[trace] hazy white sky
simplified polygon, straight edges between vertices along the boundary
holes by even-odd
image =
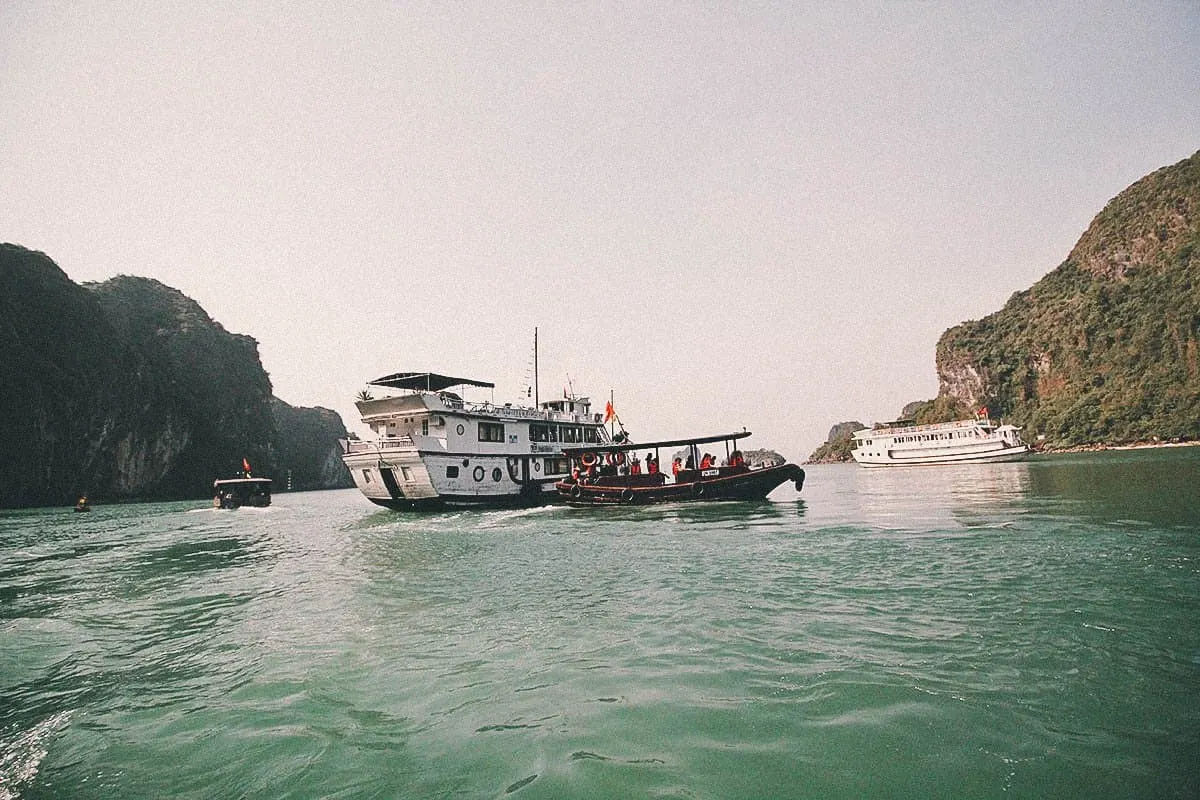
[[[127,273],[155,278],[194,298],[229,331],[254,335],[278,396],[293,404],[330,406],[357,430],[353,397],[369,379],[400,370],[433,370],[496,382],[496,401],[516,400],[528,372],[534,326],[540,329],[542,398],[561,393],[568,372],[577,391],[603,400],[614,390],[617,408],[636,440],[751,428],[752,442],[801,461],[841,419],[891,419],[907,401],[935,396],[934,346],[946,327],[988,314],[1057,265],[1105,202],[1141,176],[1200,150],[1200,2],[853,3],[123,2],[0,2],[0,238],[46,252],[78,283]]]

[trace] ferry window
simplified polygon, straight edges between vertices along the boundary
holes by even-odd
[[[368,484],[372,482],[371,471],[368,469],[363,469],[362,472],[364,480],[364,483]]]
[[[597,443],[599,439],[598,429],[589,427],[583,429],[584,437],[584,441],[587,443]]]
[[[568,472],[569,464],[568,459],[564,458],[546,458],[544,461],[544,468],[545,474],[563,474]]]
[[[412,472],[410,468],[406,466],[402,466],[401,468],[403,479],[407,482],[411,482],[414,480]]]
[[[563,427],[562,432],[563,436],[562,441],[565,443],[578,443],[582,441],[582,438],[580,429],[573,427]]]
[[[502,473],[501,469],[497,467],[493,469],[492,473],[492,477],[494,481],[499,482],[502,477]]]
[[[539,442],[550,442],[557,441],[557,431],[555,426],[534,423],[530,425],[529,431],[530,441]]]
[[[459,466],[446,466],[446,478],[459,478]]]
[[[429,432],[429,422],[428,418],[422,420],[422,436],[428,436]]]
[[[503,443],[505,439],[504,425],[494,423],[478,422],[478,438],[480,442],[499,442]]]

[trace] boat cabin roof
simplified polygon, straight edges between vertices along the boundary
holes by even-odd
[[[262,477],[251,477],[249,478],[219,479],[214,481],[214,487],[221,486],[256,485],[271,484],[273,479]]]
[[[695,445],[742,439],[750,436],[752,432],[746,431],[733,433],[682,439],[647,442],[628,442],[616,444],[607,443],[562,447],[562,451],[568,455],[585,452],[606,452],[629,451],[689,445]]]
[[[454,386],[467,385],[488,388],[495,388],[493,383],[449,376],[428,372],[399,372],[370,381],[369,385],[400,389],[419,390],[438,392]]]

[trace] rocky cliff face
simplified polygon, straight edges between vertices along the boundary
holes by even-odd
[[[848,421],[836,424],[831,428],[826,441],[809,456],[807,463],[839,463],[853,460],[851,453],[853,441],[852,434],[856,431],[868,427],[857,421]]]
[[[0,418],[4,425],[0,464],[0,507],[61,504],[87,492],[96,500],[206,497],[214,477],[232,474],[246,457],[260,474],[272,475],[282,464],[278,455],[287,453],[289,469],[305,474],[304,489],[351,485],[337,457],[337,439],[346,433],[336,414],[322,410],[284,408],[285,424],[277,425],[270,384],[252,337],[229,333],[182,293],[151,279],[121,276],[100,284],[76,285],[45,255],[10,244],[0,245],[0,363],[4,363],[4,381],[0,383]],[[304,431],[302,445],[279,430],[291,431],[290,414],[319,411]]]
[[[1027,291],[1016,293],[998,313],[948,329],[937,345],[936,359],[940,384],[939,401],[963,414],[982,406],[1027,428],[1026,437],[1044,435],[1050,446],[1200,438],[1200,158],[1200,154],[1146,176],[1113,199],[1090,225],[1064,262]]]
[[[354,486],[340,456],[341,450],[338,440],[347,438],[347,432],[339,415],[330,409],[293,407],[276,398],[271,404],[280,442],[277,457],[280,481],[290,480],[293,490],[302,490]]]

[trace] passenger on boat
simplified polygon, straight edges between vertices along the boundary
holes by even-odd
[[[646,459],[647,471],[648,474],[655,474],[659,473],[659,467],[657,459],[653,458],[652,453],[647,453]]]
[[[694,456],[689,454],[685,463],[684,469],[689,470],[695,469],[695,465]]]
[[[702,458],[699,469],[704,470],[712,468],[714,465],[714,459],[712,455],[708,453],[705,453]]]
[[[637,456],[633,456],[630,467],[630,475],[637,475],[641,474],[641,463]]]
[[[740,466],[744,465],[744,458],[740,450],[735,450],[731,455],[729,461],[729,466]]]
[[[677,476],[682,468],[682,462],[680,457],[674,457],[672,464],[672,472],[673,476]]]

